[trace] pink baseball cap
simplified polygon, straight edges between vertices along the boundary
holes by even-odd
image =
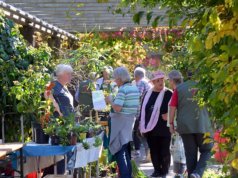
[[[165,73],[161,71],[157,71],[153,73],[152,76],[152,77],[151,81],[161,78],[166,78]]]

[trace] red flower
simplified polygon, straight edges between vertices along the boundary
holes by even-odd
[[[223,163],[224,162],[226,157],[227,157],[228,153],[227,151],[223,151],[219,150],[215,152],[217,153],[214,154],[214,158],[217,159],[215,160],[221,163]]]
[[[223,137],[221,137],[221,131],[216,131],[214,135],[214,140],[218,143],[227,143],[228,141],[228,139]]]
[[[46,87],[47,92],[48,91],[52,90],[55,85],[55,83],[54,82],[50,82]]]

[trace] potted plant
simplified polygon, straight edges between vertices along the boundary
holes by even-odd
[[[59,139],[60,144],[63,145],[68,145],[72,144],[71,141],[71,137],[74,136],[73,131],[73,129],[75,125],[74,121],[74,117],[70,116],[66,117],[51,118],[47,125],[46,124],[44,129],[45,133],[50,135],[51,137],[51,139],[56,139],[55,138],[58,140]],[[53,145],[54,144],[54,140],[50,140],[53,141]]]
[[[108,173],[109,173],[109,169],[108,165],[100,164],[99,165],[99,169],[101,178],[102,177],[107,177]]]
[[[44,132],[50,136],[52,146],[53,145],[59,145],[60,142],[59,137],[57,131],[57,126],[58,124],[56,119],[53,120],[52,120],[48,123],[47,127],[44,128]]]
[[[115,161],[113,162],[109,165],[110,171],[112,175],[115,175],[117,170],[117,165]]]
[[[102,145],[102,139],[98,136],[96,136],[95,139],[95,141],[93,145],[94,147],[98,147]]]
[[[88,142],[87,141],[83,141],[82,144],[83,144],[83,148],[86,150],[90,149],[90,146]]]
[[[32,122],[32,126],[33,140],[34,141],[37,143],[48,143],[49,137],[49,135],[45,134],[43,130],[43,129],[45,126],[49,121],[51,116],[52,110],[52,103],[50,99],[45,99],[47,100],[41,101],[39,103],[38,110],[37,114],[39,118],[39,120]],[[45,88],[45,98],[46,98],[50,95],[51,91],[55,84],[54,82],[51,82],[47,84]]]
[[[86,127],[83,125],[75,125],[72,130],[72,131],[78,138],[80,142],[84,142],[82,141],[86,139],[87,130],[87,127]]]

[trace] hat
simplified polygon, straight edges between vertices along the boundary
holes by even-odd
[[[152,78],[151,81],[161,78],[165,78],[166,77],[164,72],[160,71],[157,71],[152,74]]]

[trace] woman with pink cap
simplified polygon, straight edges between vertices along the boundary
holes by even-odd
[[[165,87],[165,77],[166,79],[165,73],[161,71],[158,71],[154,73],[153,72],[151,81],[154,87],[148,91],[145,95],[142,103],[140,117],[140,132],[145,135],[150,149],[151,158],[154,169],[154,171],[151,177],[161,177],[165,176],[168,172],[170,165],[170,153],[169,146],[170,148],[171,135],[168,127],[167,126],[167,120],[168,104],[170,100],[172,95],[172,91]]]

